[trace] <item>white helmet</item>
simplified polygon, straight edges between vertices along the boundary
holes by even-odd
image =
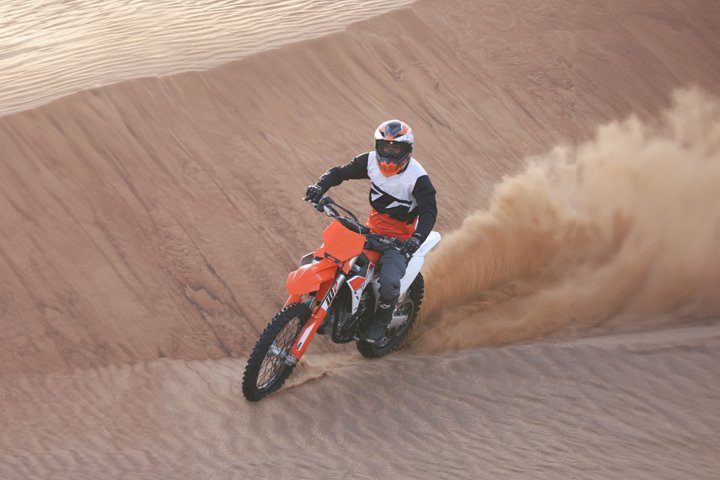
[[[383,122],[375,131],[375,148],[379,167],[382,173],[386,176],[391,176],[401,172],[407,167],[412,153],[414,138],[411,128],[405,123],[396,119]]]

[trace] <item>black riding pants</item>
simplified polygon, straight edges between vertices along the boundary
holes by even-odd
[[[380,298],[387,301],[393,301],[399,296],[400,290],[401,278],[405,275],[407,264],[406,258],[398,249],[388,246],[369,238],[368,241],[368,248],[382,253],[379,262],[380,272],[379,276],[380,290]]]

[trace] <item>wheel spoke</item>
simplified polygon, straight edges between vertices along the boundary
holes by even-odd
[[[257,401],[280,388],[295,366],[295,361],[290,352],[301,331],[311,314],[309,306],[304,303],[297,302],[286,306],[276,315],[262,332],[248,359],[243,377],[242,391],[246,399],[250,401]]]
[[[405,325],[406,327],[407,322],[414,312],[414,304],[411,300],[407,300],[401,304],[396,307],[393,313],[391,321],[389,327],[390,330],[402,330]]]
[[[298,318],[293,318],[278,334],[275,338],[262,362],[259,372],[257,382],[257,388],[262,389],[267,388],[287,367],[285,360],[292,345],[300,330],[301,323]]]

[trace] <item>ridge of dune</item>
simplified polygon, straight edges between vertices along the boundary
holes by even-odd
[[[0,118],[0,209],[4,222],[0,239],[0,322],[2,337],[0,372],[67,370],[163,358],[203,359],[247,354],[260,330],[284,301],[283,281],[301,255],[316,247],[326,220],[299,200],[305,187],[329,167],[371,147],[371,129],[389,116],[404,118],[417,131],[416,155],[433,177],[440,194],[439,231],[457,227],[469,212],[487,205],[496,182],[523,170],[526,156],[546,152],[558,144],[590,138],[598,124],[636,114],[642,119],[652,118],[669,103],[673,88],[695,85],[715,94],[720,67],[718,5],[690,1],[670,7],[647,1],[639,4],[610,0],[582,7],[555,0],[538,5],[529,1],[469,3],[458,0],[443,3],[429,0],[348,26],[344,31],[260,53],[207,71],[140,79],[78,93],[44,106]],[[337,188],[332,194],[360,214],[367,210],[364,185]]]
[[[188,70],[202,70],[261,51],[339,31],[350,24],[408,4],[413,0],[354,0],[326,1],[322,0],[200,1],[175,0],[166,2],[116,0],[107,2],[68,2],[50,1],[41,6],[36,3],[14,0],[0,4],[0,17],[3,22],[0,37],[5,46],[0,51],[0,116],[38,106],[74,92],[139,77],[165,75]]]

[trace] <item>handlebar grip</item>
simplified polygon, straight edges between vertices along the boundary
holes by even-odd
[[[324,213],[324,207],[327,205],[332,205],[333,201],[330,197],[322,197],[317,203],[313,203],[313,207],[318,211],[322,213],[323,211]]]
[[[394,248],[401,249],[405,242],[402,240],[384,235],[375,233],[365,233],[368,239],[372,239],[386,245]]]

